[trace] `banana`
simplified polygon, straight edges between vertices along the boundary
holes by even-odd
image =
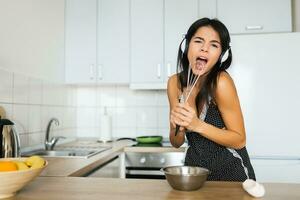
[[[24,163],[25,162],[20,161],[16,161],[14,162],[17,166],[18,170],[26,170],[30,168]]]
[[[29,167],[30,165],[30,169],[35,169],[43,167],[45,163],[45,160],[39,156],[33,156],[29,157],[28,160],[27,158],[25,162]]]

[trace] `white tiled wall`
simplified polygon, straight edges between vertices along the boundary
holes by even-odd
[[[60,123],[59,127],[52,126],[51,136],[60,135],[68,137],[76,137],[77,126],[76,121],[77,118],[76,97],[77,88],[73,86],[67,86],[60,84],[49,82],[15,73],[8,72],[0,69],[0,104],[6,111],[7,115],[6,117],[12,120],[16,125],[17,130],[20,134],[21,146],[22,148],[32,146],[39,145],[43,143],[45,136],[46,127],[48,122],[52,117],[56,117],[59,119]]]
[[[46,128],[49,121],[52,117],[58,118],[61,124],[57,127],[53,123],[51,135],[56,136],[60,135],[67,137],[101,137],[100,131],[101,125],[100,121],[106,109],[112,120],[112,138],[127,137],[133,137],[145,135],[162,135],[168,138],[168,130],[169,124],[168,120],[169,110],[167,96],[165,91],[140,91],[130,90],[128,86],[72,86],[50,82],[30,77],[15,73],[8,72],[0,69],[0,106],[4,107],[7,113],[7,117],[15,122],[18,131],[20,135],[22,148],[42,144],[44,140]]]
[[[169,122],[168,118],[169,112],[168,101],[166,91],[157,91],[153,90],[149,91],[138,91],[132,90],[127,86],[101,86],[95,87],[83,86],[77,88],[78,116],[77,120],[78,126],[78,136],[83,137],[87,136],[96,137],[101,137],[100,128],[100,120],[105,108],[106,108],[112,119],[112,138],[127,137],[133,137],[145,135],[163,135],[164,137],[168,137],[168,132]]]

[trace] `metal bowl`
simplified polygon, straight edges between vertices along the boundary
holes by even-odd
[[[207,177],[210,172],[208,169],[200,167],[188,166],[171,166],[169,167],[161,168],[164,173],[168,182],[171,186],[173,188],[177,190],[188,191],[198,190],[204,183],[207,179]]]

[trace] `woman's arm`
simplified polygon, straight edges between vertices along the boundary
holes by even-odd
[[[185,105],[179,105],[173,109],[176,115],[175,123],[176,123],[190,130],[197,132],[203,136],[221,145],[237,149],[244,148],[246,139],[243,117],[236,89],[233,81],[230,76],[226,72],[222,72],[219,77],[217,82],[216,95],[216,103],[219,109],[224,122],[227,129],[221,129],[209,124],[204,122],[198,118],[196,114],[194,109],[187,104]]]
[[[185,128],[181,127],[180,128],[176,136],[175,135],[176,125],[173,118],[171,114],[172,110],[178,105],[178,99],[179,93],[178,95],[177,79],[177,75],[174,75],[170,77],[168,81],[167,90],[168,97],[170,109],[170,116],[169,114],[170,120],[170,129],[169,138],[171,143],[174,147],[178,148],[184,143],[185,139]]]

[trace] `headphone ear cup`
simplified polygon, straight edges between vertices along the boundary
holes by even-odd
[[[181,51],[184,53],[182,54],[186,54],[188,49],[188,45],[186,41],[186,40],[185,38],[181,45]]]
[[[226,61],[228,59],[229,55],[229,49],[227,49],[221,56],[220,63],[222,63]]]
[[[188,43],[186,41],[185,44],[184,54],[187,55],[188,49]]]

